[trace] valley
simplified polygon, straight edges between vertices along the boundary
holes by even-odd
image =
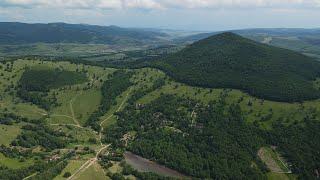
[[[130,51],[130,59],[106,61],[94,59],[53,59],[43,56],[35,56],[12,58],[6,57],[0,64],[0,179],[150,179],[316,179],[319,171],[320,105],[318,84],[319,72],[319,63],[311,58],[294,52],[260,44],[229,33],[224,33],[181,48],[165,47],[144,51]],[[150,54],[158,54],[150,59]],[[247,81],[238,80],[244,77]],[[259,75],[263,72],[266,76]]]
[[[131,104],[136,108],[143,108],[166,94],[197,102],[186,111],[188,117],[196,118],[201,108],[200,103],[208,104],[214,101],[220,101],[223,97],[225,105],[239,104],[246,123],[253,124],[263,130],[272,130],[274,123],[279,121],[287,126],[296,123],[302,123],[312,114],[318,118],[320,110],[320,101],[316,100],[299,103],[293,103],[277,102],[259,99],[237,90],[225,89],[215,89],[194,87],[179,83],[174,81],[163,72],[155,69],[145,68],[127,71],[133,74],[131,78],[132,85],[115,97],[115,101],[107,112],[98,118],[103,136],[95,130],[86,125],[90,114],[98,109],[102,96],[100,87],[109,79],[111,74],[117,71],[116,69],[76,64],[72,64],[68,62],[56,62],[33,60],[19,60],[11,62],[7,62],[3,66],[9,63],[10,71],[1,70],[5,77],[1,83],[3,93],[1,97],[2,106],[1,111],[2,115],[12,113],[29,119],[18,122],[14,121],[7,125],[1,125],[4,132],[10,136],[1,143],[7,147],[11,147],[13,142],[24,130],[23,126],[39,121],[50,129],[56,132],[61,132],[72,141],[64,147],[58,148],[59,157],[67,152],[73,151],[75,155],[67,160],[66,166],[55,177],[61,179],[66,172],[70,172],[70,179],[80,179],[93,175],[99,180],[106,174],[111,177],[122,174],[123,168],[117,163],[121,161],[122,149],[126,149],[126,145],[121,140],[123,134],[117,139],[111,141],[104,137],[108,132],[113,130],[121,112]],[[31,103],[22,101],[15,96],[20,76],[23,74],[23,69],[27,67],[37,67],[60,68],[70,71],[76,71],[83,68],[86,72],[87,80],[83,83],[65,86],[61,88],[49,90],[51,94],[55,92],[58,106],[45,110]],[[32,157],[23,157],[26,162],[16,159],[9,160],[2,152],[4,165],[10,168],[10,163],[15,163],[14,167],[31,167],[34,161]],[[46,156],[53,156],[57,149],[55,148],[47,152],[40,146],[35,144],[31,149],[42,153]],[[182,131],[179,127],[166,124],[163,128],[172,133]],[[129,129],[127,141],[127,146],[133,142],[136,132]],[[201,124],[194,124],[194,128],[203,128]],[[104,167],[105,160],[112,163]],[[104,144],[99,143],[101,137]],[[12,74],[18,74],[13,79]],[[10,90],[6,87],[13,85]],[[143,177],[149,175],[137,175]],[[172,104],[167,107],[172,108]]]

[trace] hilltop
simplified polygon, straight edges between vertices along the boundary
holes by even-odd
[[[267,45],[250,40],[230,32],[226,32],[201,40],[190,45],[182,50],[154,63],[154,65],[165,71],[176,79],[187,84],[213,88],[229,88],[240,89],[260,98],[278,101],[294,102],[318,98],[320,95],[319,91],[314,87],[313,82],[319,76],[320,70],[320,63],[311,58],[293,51]]]

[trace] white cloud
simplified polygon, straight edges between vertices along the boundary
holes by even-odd
[[[168,7],[190,8],[233,8],[262,7],[267,8],[265,7],[276,8],[283,8],[288,7],[286,8],[297,7],[311,7],[319,3],[320,0],[161,0],[164,5]]]
[[[36,7],[52,7],[69,8],[78,9],[85,8],[120,9],[124,9],[128,8],[133,9],[159,9],[182,8],[194,9],[201,8],[252,8],[250,7],[261,8],[309,8],[320,7],[320,0],[0,0],[0,7],[15,6],[27,7],[31,8]]]
[[[136,8],[153,9],[162,9],[164,8],[161,3],[161,1],[159,2],[154,1],[156,0],[122,0],[123,6],[125,6],[127,8]]]

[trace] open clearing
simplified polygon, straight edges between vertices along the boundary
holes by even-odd
[[[33,164],[33,160],[32,159],[28,159],[24,161],[19,161],[21,160],[13,158],[9,158],[5,157],[1,152],[0,155],[0,165],[4,165],[5,166],[13,169],[17,169],[25,167],[27,167]]]
[[[17,125],[1,125],[0,123],[0,132],[1,136],[0,141],[0,145],[3,145],[8,146],[12,141],[13,140],[20,134],[21,130],[19,126]]]
[[[278,153],[273,149],[269,147],[263,147],[258,151],[258,155],[260,158],[266,165],[271,172],[278,173],[291,173],[291,172]]]
[[[152,172],[160,175],[173,177],[182,178],[187,178],[186,176],[176,171],[166,167],[158,164],[149,160],[134,154],[130,152],[125,152],[124,155],[126,163],[127,163],[133,167],[135,169],[141,172]]]

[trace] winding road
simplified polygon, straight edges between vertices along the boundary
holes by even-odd
[[[128,97],[131,91],[131,87],[130,87],[125,97],[121,103],[116,110],[112,114],[102,121],[101,121],[99,125],[100,125],[99,137],[98,141],[100,142],[101,147],[97,152],[95,157],[88,160],[82,165],[81,164],[80,168],[75,171],[68,179],[69,180],[70,180],[74,179],[77,175],[81,173],[90,167],[95,163],[96,163],[101,152],[106,149],[110,146],[111,146],[111,144],[107,144],[107,145],[102,143],[102,135],[103,129],[104,131],[103,125],[106,121],[113,117],[115,112],[119,112],[120,111],[127,100]]]

